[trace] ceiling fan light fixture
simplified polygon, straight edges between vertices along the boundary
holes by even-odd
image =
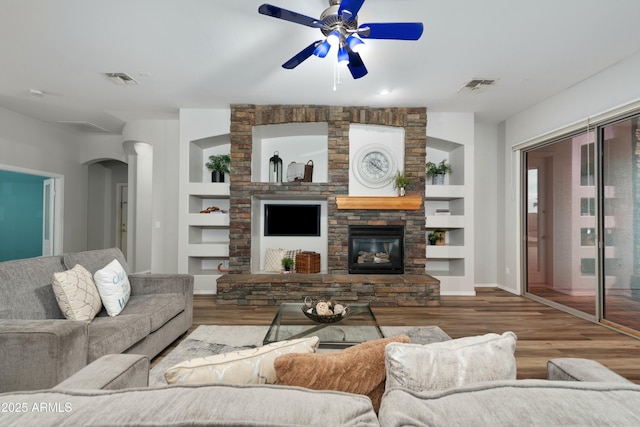
[[[345,65],[349,63],[349,55],[347,49],[345,45],[341,45],[338,51],[338,64],[345,64]]]
[[[348,46],[350,50],[357,53],[362,52],[362,51],[366,46],[364,42],[359,38],[353,35],[351,35],[347,37],[346,41]]]
[[[313,52],[314,55],[320,58],[325,58],[329,51],[330,51],[331,45],[328,41],[329,40],[325,40],[317,46]]]
[[[341,35],[339,31],[337,30],[333,30],[327,37],[327,42],[332,46],[337,45],[339,44],[341,39]]]

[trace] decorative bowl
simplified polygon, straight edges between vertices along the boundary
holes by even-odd
[[[335,323],[339,322],[344,319],[348,312],[349,308],[347,305],[334,300],[317,300],[319,301],[314,301],[310,307],[305,304],[303,304],[301,308],[304,315],[311,320],[317,323],[324,323],[328,324]],[[337,305],[342,305],[344,308],[344,312],[340,314],[320,315],[313,313],[308,312],[309,309],[315,309],[316,305],[321,302],[325,302],[329,303],[332,310]]]

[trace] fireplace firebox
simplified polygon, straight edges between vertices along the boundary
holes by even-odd
[[[348,249],[349,265],[348,270],[350,274],[404,274],[404,226],[349,226],[349,245]]]

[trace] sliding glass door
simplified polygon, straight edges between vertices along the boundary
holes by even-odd
[[[594,132],[586,132],[530,151],[525,154],[526,170],[526,249],[527,259],[526,291],[532,295],[551,301],[592,316],[596,315],[596,267],[597,251],[595,236],[595,223],[594,136]]]
[[[523,218],[526,234],[524,247],[526,268],[525,289],[528,295],[580,315],[624,329],[640,331],[640,115],[609,123],[538,146],[524,152],[525,179],[523,208],[526,212]]]
[[[640,213],[640,154],[640,115],[603,127],[601,131],[603,158],[602,168],[603,198],[602,212],[604,229],[603,236],[604,249],[603,278],[603,321],[609,322],[640,331],[640,224],[638,220]]]

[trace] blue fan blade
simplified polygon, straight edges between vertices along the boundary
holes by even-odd
[[[354,79],[360,78],[366,75],[368,72],[359,54],[355,52],[350,51],[348,52],[349,58],[349,62],[348,67]]]
[[[296,67],[312,55],[317,46],[323,41],[319,40],[312,43],[293,57],[283,64],[282,67],[286,69],[292,69]]]
[[[340,16],[344,19],[349,22],[354,20],[357,16],[357,15],[365,0],[342,0],[338,12],[338,16]],[[350,15],[343,15],[343,11],[348,11]]]
[[[258,9],[259,13],[265,15],[284,20],[315,28],[324,28],[326,24],[321,20],[297,13],[292,11],[268,4],[263,4]]]
[[[358,35],[364,38],[377,39],[411,40],[418,40],[421,36],[423,32],[423,23],[369,23],[361,25],[358,29]]]

